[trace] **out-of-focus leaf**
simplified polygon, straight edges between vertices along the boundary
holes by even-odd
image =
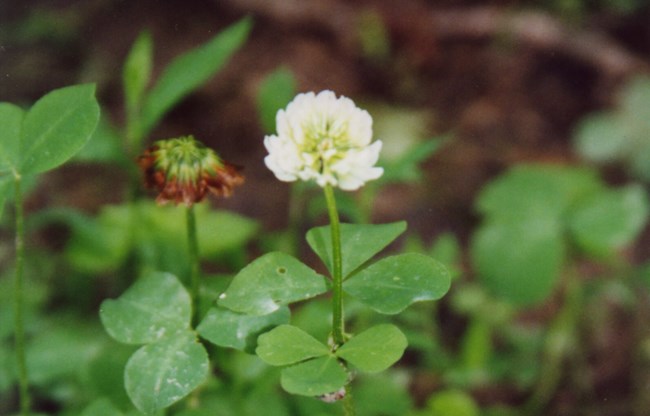
[[[501,298],[521,306],[532,305],[545,299],[553,290],[564,262],[565,248],[560,223],[556,220],[541,216],[518,221],[489,221],[481,226],[474,236],[471,249],[472,261],[482,282],[489,291]]]
[[[610,113],[600,113],[588,116],[581,121],[574,136],[575,144],[577,152],[585,159],[600,163],[607,162],[611,162],[625,155],[629,149],[627,147],[628,141],[623,133],[623,129],[620,118]]]
[[[124,64],[122,75],[122,79],[127,110],[132,113],[138,110],[144,97],[145,91],[150,81],[151,75],[153,56],[153,41],[150,32],[146,31],[142,31],[133,44]]]
[[[266,133],[271,134],[276,131],[276,115],[279,110],[285,108],[290,101],[292,100],[296,93],[296,80],[291,71],[282,67],[267,75],[260,86],[257,97],[257,106],[263,128]]]
[[[241,46],[247,37],[252,25],[251,19],[245,18],[225,29],[209,41],[177,58],[166,67],[160,78],[146,97],[142,111],[143,124],[140,136],[146,136],[169,109],[198,87],[204,83],[226,64],[228,60]]]
[[[571,212],[569,226],[578,245],[589,254],[597,256],[606,256],[632,242],[644,227],[648,218],[648,200],[643,188],[636,186],[629,186],[625,188],[600,192],[585,200]]]
[[[430,397],[427,403],[428,414],[432,416],[447,416],[451,415],[464,416],[480,416],[480,409],[472,397],[468,394],[460,390],[443,390]]]
[[[81,412],[81,416],[121,416],[124,414],[117,409],[109,399],[105,398],[101,398],[96,400],[89,405]]]
[[[476,203],[477,210],[491,219],[500,219],[509,221],[530,220],[541,217],[546,218],[559,218],[570,205],[581,197],[604,187],[593,170],[549,165],[521,165],[514,168],[492,181],[481,191]]]

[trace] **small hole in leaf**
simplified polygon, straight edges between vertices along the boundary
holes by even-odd
[[[282,267],[278,267],[277,270],[278,273],[281,274],[285,274],[287,272],[286,268]]]

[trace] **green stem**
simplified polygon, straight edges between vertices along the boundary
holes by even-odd
[[[19,387],[20,415],[25,416],[29,415],[30,403],[29,386],[25,355],[25,337],[23,311],[24,307],[23,301],[24,249],[24,210],[20,175],[15,173],[15,243],[16,257],[14,287],[14,320],[15,342],[16,358]]]
[[[342,285],[343,281],[342,272],[342,260],[340,230],[340,224],[333,189],[329,184],[324,187],[325,195],[329,214],[331,234],[333,266],[332,275],[332,305],[333,311],[332,334],[333,340],[336,345],[341,345],[345,342],[344,329],[343,302],[343,296]]]
[[[347,386],[346,384],[345,390],[346,394],[344,398],[342,399],[343,403],[344,414],[347,416],[354,416],[355,414],[355,409],[353,401],[353,397],[351,391],[349,383]]]
[[[193,204],[186,209],[186,222],[188,242],[188,251],[190,267],[190,293],[193,307],[192,317],[193,327],[198,324],[199,295],[200,293],[200,271],[199,254],[196,227],[196,220]]]
[[[332,310],[333,314],[332,329],[332,334],[333,342],[338,346],[342,345],[345,341],[345,335],[343,305],[343,294],[342,285],[343,281],[342,270],[342,252],[341,247],[340,224],[333,188],[329,185],[325,185],[324,189],[328,210],[330,222],[332,249],[332,257],[333,261],[332,268]],[[345,386],[346,395],[343,399],[343,408],[345,416],[354,416],[355,412],[350,385]]]

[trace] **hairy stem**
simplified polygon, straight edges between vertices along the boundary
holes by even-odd
[[[29,384],[25,356],[25,337],[23,312],[24,308],[23,297],[24,263],[24,210],[20,175],[15,174],[15,243],[16,255],[14,289],[14,321],[15,343],[16,363],[19,387],[20,414],[23,416],[29,415],[30,403]]]

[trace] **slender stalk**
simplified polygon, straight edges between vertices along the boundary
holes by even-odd
[[[24,213],[23,200],[21,186],[21,176],[15,173],[15,245],[16,255],[14,289],[14,319],[15,347],[19,389],[20,413],[23,416],[29,415],[30,410],[30,400],[28,376],[25,357],[25,337],[23,311],[24,309],[23,294],[24,266]]]
[[[345,341],[344,313],[343,312],[343,294],[342,285],[343,281],[342,270],[342,255],[339,217],[336,205],[333,189],[330,185],[326,185],[324,189],[330,222],[332,249],[332,257],[333,261],[332,268],[332,289],[333,293],[332,298],[332,310],[333,314],[332,329],[332,336],[334,343],[338,346],[342,345]],[[350,385],[345,386],[346,395],[343,399],[343,408],[345,416],[354,416],[355,412]]]
[[[344,331],[343,301],[342,280],[342,260],[340,230],[340,222],[333,190],[331,185],[326,185],[324,189],[329,216],[331,233],[333,266],[332,275],[332,289],[333,293],[332,298],[332,310],[333,314],[332,331],[333,342],[339,346],[345,342]]]
[[[198,312],[200,288],[200,271],[199,254],[196,227],[196,220],[193,204],[186,209],[186,222],[188,242],[188,251],[190,266],[190,293],[192,301],[192,322],[195,327],[198,322]]]

